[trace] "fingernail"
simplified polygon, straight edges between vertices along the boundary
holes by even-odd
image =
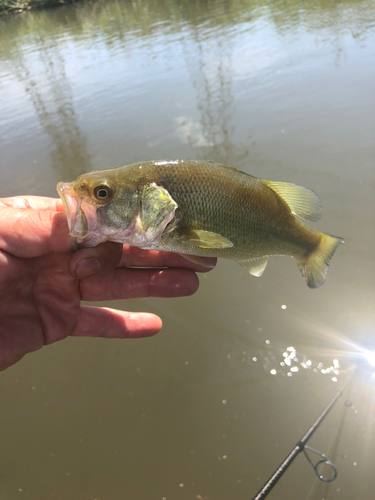
[[[91,258],[86,258],[88,259],[83,259],[78,265],[76,269],[76,273],[75,273],[78,279],[81,279],[91,275],[98,271],[100,267],[100,263],[97,259]]]
[[[200,264],[201,266],[206,268],[209,269],[213,269],[216,265],[216,260],[215,262],[207,261],[209,262],[205,261],[204,261],[200,262]]]
[[[211,258],[194,256],[182,254],[180,254],[180,256],[189,261],[208,269],[212,269],[215,267],[216,263],[216,259],[214,260]]]

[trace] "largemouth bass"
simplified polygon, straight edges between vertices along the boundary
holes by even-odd
[[[64,204],[71,236],[78,246],[91,247],[108,240],[144,248],[178,253],[198,263],[202,257],[221,257],[235,260],[255,276],[261,276],[271,255],[283,255],[296,257],[298,267],[310,288],[316,288],[324,283],[330,260],[342,239],[312,230],[298,219],[316,221],[320,219],[322,211],[321,203],[316,194],[306,188],[287,183],[262,180],[235,169],[207,161],[176,160],[172,161],[149,161],[116,168],[86,173],[69,183],[58,183],[57,190]]]

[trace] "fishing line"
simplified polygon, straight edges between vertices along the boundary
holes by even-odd
[[[337,476],[337,469],[325,455],[311,448],[306,446],[307,442],[319,426],[341,396],[356,372],[358,371],[355,369],[348,379],[334,397],[308,430],[302,438],[298,441],[294,447],[268,480],[253,498],[252,500],[263,500],[269,493],[291,464],[296,457],[303,451],[311,466],[312,466],[317,477],[321,480],[328,483],[333,481]],[[328,465],[332,469],[333,473],[332,477],[326,478],[319,473],[318,468],[324,464]],[[320,458],[315,464],[306,452],[306,448],[311,453],[317,454]]]

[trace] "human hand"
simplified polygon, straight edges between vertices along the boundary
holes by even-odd
[[[28,353],[69,336],[85,336],[115,338],[137,338],[155,335],[163,324],[158,316],[148,313],[133,313],[104,308],[81,305],[81,300],[96,301],[148,297],[176,297],[194,294],[198,287],[198,279],[194,271],[204,272],[214,267],[217,259],[206,259],[206,267],[194,264],[176,254],[144,250],[110,242],[71,253],[72,244],[62,203],[59,199],[29,196],[0,199],[0,371],[15,363]]]

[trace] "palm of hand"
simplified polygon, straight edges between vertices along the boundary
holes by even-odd
[[[74,333],[77,327],[80,314],[80,300],[79,281],[74,279],[67,271],[67,264],[70,256],[66,254],[59,254],[27,259],[22,259],[2,254],[0,265],[1,280],[0,297],[0,314],[1,318],[0,335],[2,339],[2,348],[0,354],[0,366],[7,366],[7,358],[15,362],[27,352],[38,350],[44,345],[60,340]]]
[[[194,271],[204,272],[214,267],[216,259],[206,259],[205,267],[189,262],[178,255],[152,251],[143,251],[134,247],[107,242],[94,248],[81,249],[71,254],[71,242],[62,203],[55,198],[31,197],[0,198],[0,370],[7,368],[26,354],[70,335],[79,335],[101,337],[145,337],[157,333],[161,327],[161,319],[150,313],[129,313],[106,308],[83,306],[81,300],[96,301],[146,297],[172,297],[189,295],[195,292],[198,286],[198,281]],[[78,268],[83,261],[91,265]]]

